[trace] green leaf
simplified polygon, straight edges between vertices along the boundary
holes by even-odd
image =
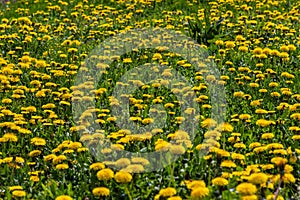
[[[54,196],[52,192],[43,184],[42,185],[43,190],[47,192],[51,198],[54,198]]]
[[[67,187],[69,187],[67,189],[67,193],[71,196],[73,196],[72,185],[72,183],[69,183]]]

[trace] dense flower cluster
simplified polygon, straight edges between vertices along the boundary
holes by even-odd
[[[188,199],[298,199],[300,195],[299,188],[300,95],[299,84],[300,43],[299,28],[300,4],[297,0],[285,1],[231,1],[217,0],[211,1],[131,0],[96,1],[92,0],[56,1],[25,1],[7,2],[0,7],[0,178],[1,187],[0,199],[53,199],[60,200],[105,198],[118,199],[167,199],[171,200]],[[97,70],[105,75],[105,79],[95,86],[93,72],[89,72],[86,60],[93,49],[104,39],[129,31],[134,28],[159,27],[191,36],[189,22],[198,22],[206,33],[199,46],[209,52],[209,57],[205,61],[193,60],[199,64],[199,71],[190,63],[163,45],[153,49],[135,49],[126,55],[106,57],[93,57],[88,61],[93,61]],[[154,152],[167,156],[154,160],[162,162],[172,156],[179,158],[157,172],[144,173],[154,161],[140,156],[128,158],[120,157],[114,161],[98,159],[104,157],[111,158],[123,150],[134,152]],[[142,132],[118,128],[117,123],[123,113],[116,117],[111,110],[119,110],[123,99],[128,99],[130,116],[128,122],[153,129]],[[139,79],[140,71],[127,83],[119,80],[123,74],[143,63],[163,78],[146,84]],[[226,98],[223,105],[213,105],[209,83],[226,87]],[[194,87],[188,87],[182,82],[170,83],[174,74],[171,69],[161,70],[150,63],[173,67],[192,83]],[[73,118],[72,107],[73,102],[95,103],[98,107],[83,110],[78,119]],[[113,87],[127,88],[133,85],[139,88],[134,94],[121,93],[118,97],[112,95]],[[177,96],[192,97],[200,112],[191,106],[181,110],[183,103]],[[226,107],[225,121],[221,122],[211,116],[212,111]],[[211,61],[216,64],[222,76],[206,75]],[[177,127],[186,122],[199,125],[197,130],[182,130]],[[74,79],[79,72],[85,74],[87,81],[80,85],[74,85]],[[148,38],[154,44],[159,45],[162,39],[173,39],[166,35]],[[100,50],[109,55],[119,50],[105,47]],[[207,22],[211,23],[212,30],[219,23],[219,30],[208,31]],[[158,121],[167,121],[160,127],[151,126]],[[137,38],[131,37],[123,40],[133,44]],[[98,144],[106,146],[98,151]],[[90,128],[97,124],[100,129]],[[192,138],[191,131],[198,133]],[[105,60],[113,61],[110,66]],[[172,84],[173,88],[167,89]]]

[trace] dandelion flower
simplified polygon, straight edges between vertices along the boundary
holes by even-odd
[[[252,173],[248,179],[249,182],[256,185],[263,184],[265,184],[267,182],[268,178],[268,176],[266,174],[262,173],[254,173],[253,175]]]
[[[245,195],[247,196],[243,196],[242,195],[241,200],[258,200],[258,199],[257,195]]]
[[[96,187],[98,188],[94,188],[92,191],[93,195],[96,196],[109,196],[110,194],[110,190],[108,188],[104,187]]]
[[[114,177],[114,180],[115,178],[116,182],[121,183],[127,183],[131,181],[132,179],[132,175],[129,173],[124,171],[120,171],[116,173]]]
[[[191,193],[191,198],[194,200],[196,200],[201,199],[209,195],[209,189],[206,187],[198,187],[194,189],[193,189]]]
[[[251,195],[256,193],[257,191],[257,190],[256,186],[251,183],[243,183],[239,184],[236,188],[237,192],[243,195]]]
[[[170,197],[176,195],[177,192],[175,188],[169,187],[168,188],[164,188],[159,191],[159,195],[163,197]]]
[[[63,195],[56,197],[55,200],[73,200],[73,198],[67,195]]]
[[[214,178],[212,181],[212,184],[218,186],[225,186],[229,184],[227,183],[229,183],[227,179],[220,177],[216,177],[218,178]]]
[[[110,180],[114,177],[114,173],[111,169],[107,168],[105,169],[103,169],[98,172],[97,171],[97,176],[98,180],[102,180],[106,181]]]
[[[55,166],[56,169],[61,170],[68,169],[69,168],[68,164],[59,164]]]
[[[13,196],[18,197],[25,197],[26,196],[26,192],[22,190],[14,190],[12,193]]]

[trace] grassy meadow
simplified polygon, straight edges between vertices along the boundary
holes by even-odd
[[[0,200],[21,199],[54,200],[92,200],[96,199],[131,200],[179,200],[183,199],[200,200],[284,200],[300,199],[300,31],[300,0],[263,0],[215,0],[211,1],[179,0],[74,0],[67,1],[55,0],[17,0],[0,4]],[[205,75],[211,67],[200,61],[200,69],[195,68],[187,59],[162,46],[150,49],[136,49],[123,55],[96,58],[95,64],[103,76],[99,83],[93,85],[94,75],[86,65],[92,51],[105,40],[138,28],[160,28],[190,37],[208,54],[206,62],[213,62],[220,76]],[[136,78],[129,82],[139,88],[131,94],[118,90],[119,97],[112,96],[116,87],[129,87],[128,83],[120,81],[121,76],[141,65],[149,66],[150,71],[160,73],[162,78],[157,82],[141,82],[143,71],[132,73]],[[136,132],[118,126],[117,120],[123,116],[123,112],[111,112],[122,108],[122,101],[129,97],[129,121],[143,128],[157,121],[163,121],[162,127],[154,127],[150,130]],[[151,152],[178,158],[173,162],[169,162],[166,167],[153,171],[149,171],[153,160],[139,156],[127,158],[122,152]],[[173,72],[170,68],[162,71],[148,63],[172,67],[193,87],[185,87],[181,81],[171,83],[175,88],[168,88]],[[209,84],[223,88],[224,96],[222,105],[215,105],[212,99],[213,93],[210,89]],[[197,110],[191,106],[180,111],[182,104],[177,95],[189,98],[194,94],[193,105],[197,105]],[[75,120],[74,105],[79,102],[96,105],[81,111]],[[213,118],[212,112],[216,106],[226,107],[226,112],[222,114],[223,122]],[[75,85],[76,76],[80,73],[84,74],[87,81],[80,85]],[[98,153],[107,158],[120,155],[116,161],[99,159]],[[150,36],[150,43],[159,45],[164,36],[159,39]],[[116,51],[113,45],[100,50],[110,54]],[[180,130],[181,124],[187,124],[188,130]],[[123,43],[137,40],[133,37],[125,39]],[[112,65],[101,63],[106,58]],[[161,114],[166,117],[153,118]],[[196,132],[193,138],[189,132]],[[99,144],[106,147],[99,150]],[[97,129],[91,127],[97,123]],[[197,125],[196,130],[191,127]]]

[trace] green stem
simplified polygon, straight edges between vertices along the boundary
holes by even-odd
[[[126,183],[125,189],[126,193],[128,196],[129,200],[132,200],[132,197],[128,189],[128,185]]]
[[[168,170],[170,175],[170,179],[171,179],[168,185],[170,188],[171,184],[174,188],[175,187],[175,183],[174,174],[175,163],[172,163],[172,165],[169,157],[168,159]]]

